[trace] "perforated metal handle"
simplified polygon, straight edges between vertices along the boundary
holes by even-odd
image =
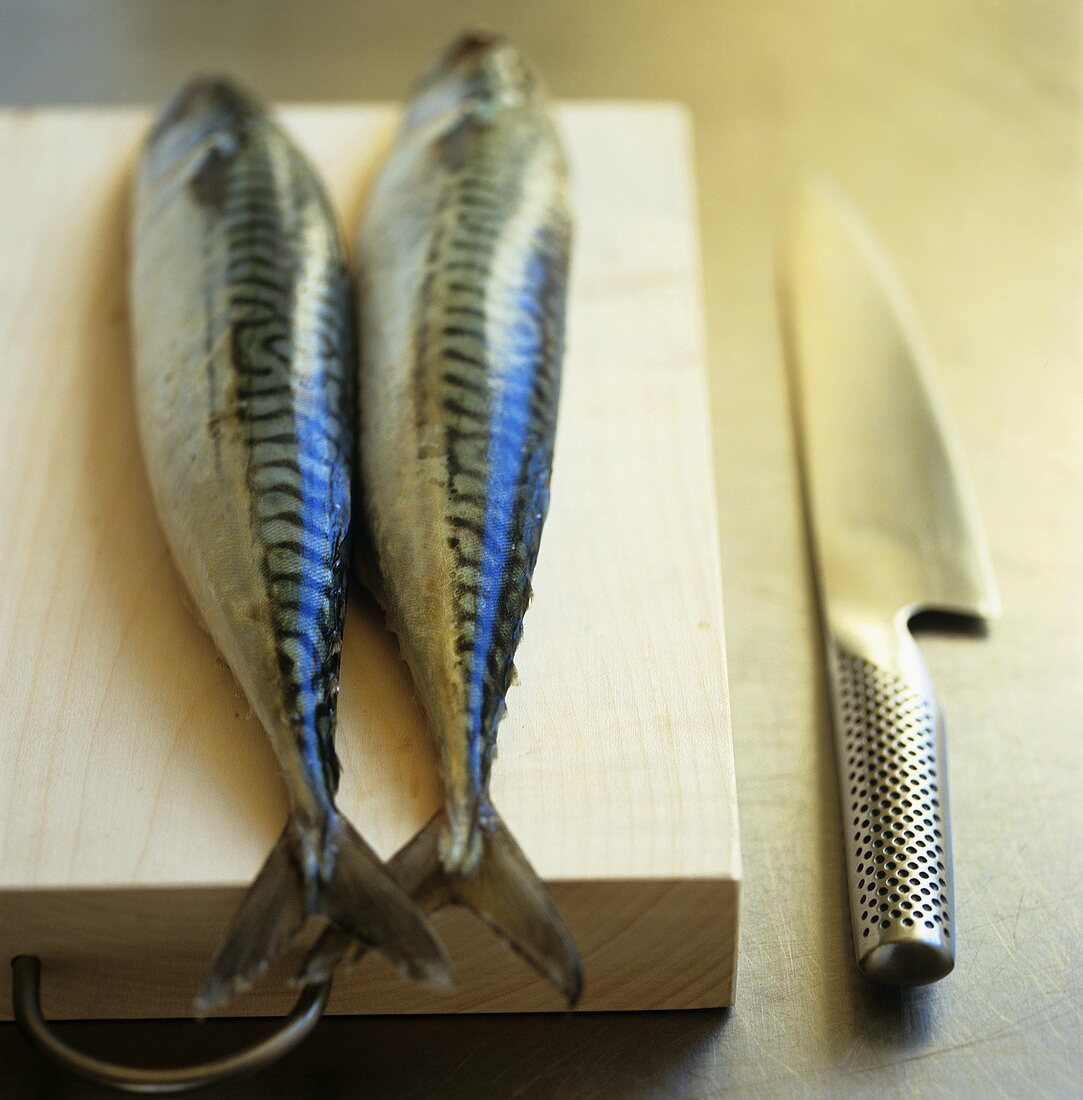
[[[907,652],[901,668],[888,668],[839,644],[834,646],[835,720],[854,941],[859,967],[867,977],[894,985],[925,984],[945,976],[954,967],[955,939],[951,850],[942,719],[914,642],[906,633]]]

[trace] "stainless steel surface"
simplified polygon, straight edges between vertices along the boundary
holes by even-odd
[[[834,188],[822,183],[804,189],[782,261],[783,314],[793,378],[806,517],[815,565],[831,692],[854,946],[860,970],[869,978],[894,985],[922,985],[944,977],[954,968],[956,941],[946,755],[942,712],[908,625],[913,613],[933,609],[989,618],[1000,612],[989,556],[957,442],[938,393],[929,351],[901,282],[856,211]]]
[[[827,624],[831,633],[883,664],[896,664],[891,630],[919,611],[933,609],[987,617],[1000,613],[987,547],[956,437],[942,402],[926,342],[901,281],[856,210],[831,185],[820,183],[804,187],[782,262],[784,317],[797,386],[805,483]]]
[[[870,4],[863,0],[690,0],[662,3],[565,0],[511,5],[493,0],[308,0],[186,0],[185,4],[117,1],[0,0],[0,103],[157,101],[192,70],[230,70],[274,100],[400,98],[417,66],[467,20],[503,26],[532,55],[558,97],[672,97],[691,104],[697,154],[727,635],[743,841],[742,960],[734,1011],[598,1017],[328,1020],[272,1073],[218,1091],[219,1096],[544,1098],[893,1097],[1064,1097],[1080,1092],[1081,1062],[1079,795],[1083,734],[1083,310],[1083,10],[1075,0],[1012,4],[981,0]],[[951,708],[958,914],[966,950],[950,980],[905,991],[864,982],[854,968],[828,707],[798,490],[775,293],[775,232],[798,181],[811,169],[828,173],[865,209],[904,275],[930,337],[982,507],[1006,614],[987,640],[922,638],[933,679]],[[61,1024],[57,1032],[81,1046],[121,1060],[198,1058],[261,1034],[259,1022],[209,1022],[194,1038],[189,1021],[133,1025]],[[59,1079],[11,1027],[0,1027],[0,1065],[10,1095],[72,1098],[107,1094]]]
[[[331,979],[304,987],[292,1012],[272,1034],[253,1044],[226,1056],[199,1064],[173,1068],[152,1069],[118,1064],[88,1055],[70,1046],[56,1034],[44,1017],[41,1005],[41,960],[32,956],[19,956],[12,960],[12,997],[16,1022],[28,1040],[40,1054],[74,1076],[118,1091],[148,1095],[177,1094],[231,1081],[265,1069],[292,1050],[310,1034],[322,1015],[330,995]]]

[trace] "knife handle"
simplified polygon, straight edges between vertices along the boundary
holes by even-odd
[[[875,645],[877,660],[854,645],[832,642],[835,726],[853,934],[859,968],[867,978],[893,985],[921,985],[944,977],[954,966],[955,923],[943,719],[917,646],[907,629],[887,645]]]

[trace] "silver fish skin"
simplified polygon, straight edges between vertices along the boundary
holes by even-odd
[[[582,981],[577,951],[550,897],[492,807],[488,788],[499,722],[503,715],[547,509],[559,393],[571,228],[565,159],[541,81],[509,41],[485,31],[466,34],[422,78],[364,217],[358,249],[362,362],[359,407],[360,482],[367,532],[382,598],[438,746],[445,793],[445,809],[391,864],[397,875],[430,910],[448,901],[468,904],[498,929],[574,1003]],[[312,973],[328,965],[316,952]]]
[[[334,734],[347,575],[355,359],[351,279],[335,219],[321,185],[305,158],[257,102],[227,80],[199,79],[180,90],[164,108],[143,150],[136,181],[131,288],[138,422],[153,497],[174,561],[205,624],[270,736],[289,793],[290,821],[235,919],[196,1003],[201,1014],[214,1009],[256,979],[311,915],[327,917],[347,934],[377,945],[408,973],[447,980],[448,964],[427,923],[335,805],[338,773]]]

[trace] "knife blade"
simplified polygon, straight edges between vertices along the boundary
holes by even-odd
[[[987,621],[999,615],[999,600],[975,499],[936,379],[928,346],[901,280],[856,210],[835,188],[823,183],[804,187],[780,259],[781,304],[790,370],[805,511],[830,680],[854,944],[859,968],[870,979],[899,986],[937,981],[953,969],[957,942],[943,715],[909,625],[914,614],[931,609]]]

